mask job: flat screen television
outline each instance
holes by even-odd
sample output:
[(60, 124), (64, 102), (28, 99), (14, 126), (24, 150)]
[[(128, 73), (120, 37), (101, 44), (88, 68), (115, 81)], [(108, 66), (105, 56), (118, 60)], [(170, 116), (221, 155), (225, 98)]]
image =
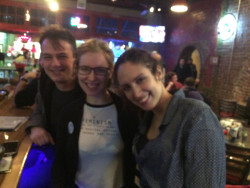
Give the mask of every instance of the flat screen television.
[(146, 42), (159, 43), (163, 43), (165, 40), (166, 31), (165, 30), (165, 26), (161, 26), (147, 25), (140, 25), (139, 30), (139, 41), (142, 42)]

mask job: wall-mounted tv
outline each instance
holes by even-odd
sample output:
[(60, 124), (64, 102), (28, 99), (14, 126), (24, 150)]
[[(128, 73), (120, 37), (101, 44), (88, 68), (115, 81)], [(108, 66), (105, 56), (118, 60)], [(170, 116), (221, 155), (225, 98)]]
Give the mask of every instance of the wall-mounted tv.
[(139, 30), (139, 38), (140, 42), (146, 42), (159, 43), (163, 43), (165, 40), (166, 31), (165, 30), (165, 26), (161, 26), (147, 25), (140, 25)]

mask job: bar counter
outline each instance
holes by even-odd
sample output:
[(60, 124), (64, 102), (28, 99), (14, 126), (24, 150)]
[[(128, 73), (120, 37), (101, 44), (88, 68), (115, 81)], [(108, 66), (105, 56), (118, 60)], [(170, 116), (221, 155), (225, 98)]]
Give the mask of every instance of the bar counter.
[[(0, 131), (0, 143), (3, 143), (5, 141), (18, 140), (20, 143), (18, 153), (14, 156), (11, 168), (11, 171), (7, 173), (0, 173), (0, 187), (3, 188), (16, 188), (18, 185), (19, 180), (21, 176), (22, 171), (28, 154), (32, 143), (29, 138), (26, 134), (24, 130), (27, 122), (26, 122), (20, 126), (14, 131)], [(14, 103), (14, 97), (10, 93), (10, 97), (0, 101), (0, 116), (30, 116), (32, 113), (34, 108), (33, 107), (21, 108), (16, 108), (15, 104)]]

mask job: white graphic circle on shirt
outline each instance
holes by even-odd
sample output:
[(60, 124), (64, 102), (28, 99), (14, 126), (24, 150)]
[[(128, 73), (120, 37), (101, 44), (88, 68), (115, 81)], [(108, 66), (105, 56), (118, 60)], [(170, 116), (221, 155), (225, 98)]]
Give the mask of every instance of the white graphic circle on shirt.
[(68, 124), (68, 133), (71, 134), (74, 132), (74, 126), (73, 122), (70, 121)]

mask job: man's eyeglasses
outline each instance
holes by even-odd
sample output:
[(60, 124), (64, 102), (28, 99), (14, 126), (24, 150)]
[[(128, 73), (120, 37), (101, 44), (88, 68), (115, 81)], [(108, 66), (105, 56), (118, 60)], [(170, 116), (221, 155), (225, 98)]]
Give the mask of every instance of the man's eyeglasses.
[(102, 76), (108, 75), (107, 74), (109, 70), (109, 68), (103, 67), (94, 67), (94, 68), (86, 66), (79, 66), (78, 69), (78, 73), (81, 75), (89, 75), (93, 69), (95, 75), (99, 75)]

